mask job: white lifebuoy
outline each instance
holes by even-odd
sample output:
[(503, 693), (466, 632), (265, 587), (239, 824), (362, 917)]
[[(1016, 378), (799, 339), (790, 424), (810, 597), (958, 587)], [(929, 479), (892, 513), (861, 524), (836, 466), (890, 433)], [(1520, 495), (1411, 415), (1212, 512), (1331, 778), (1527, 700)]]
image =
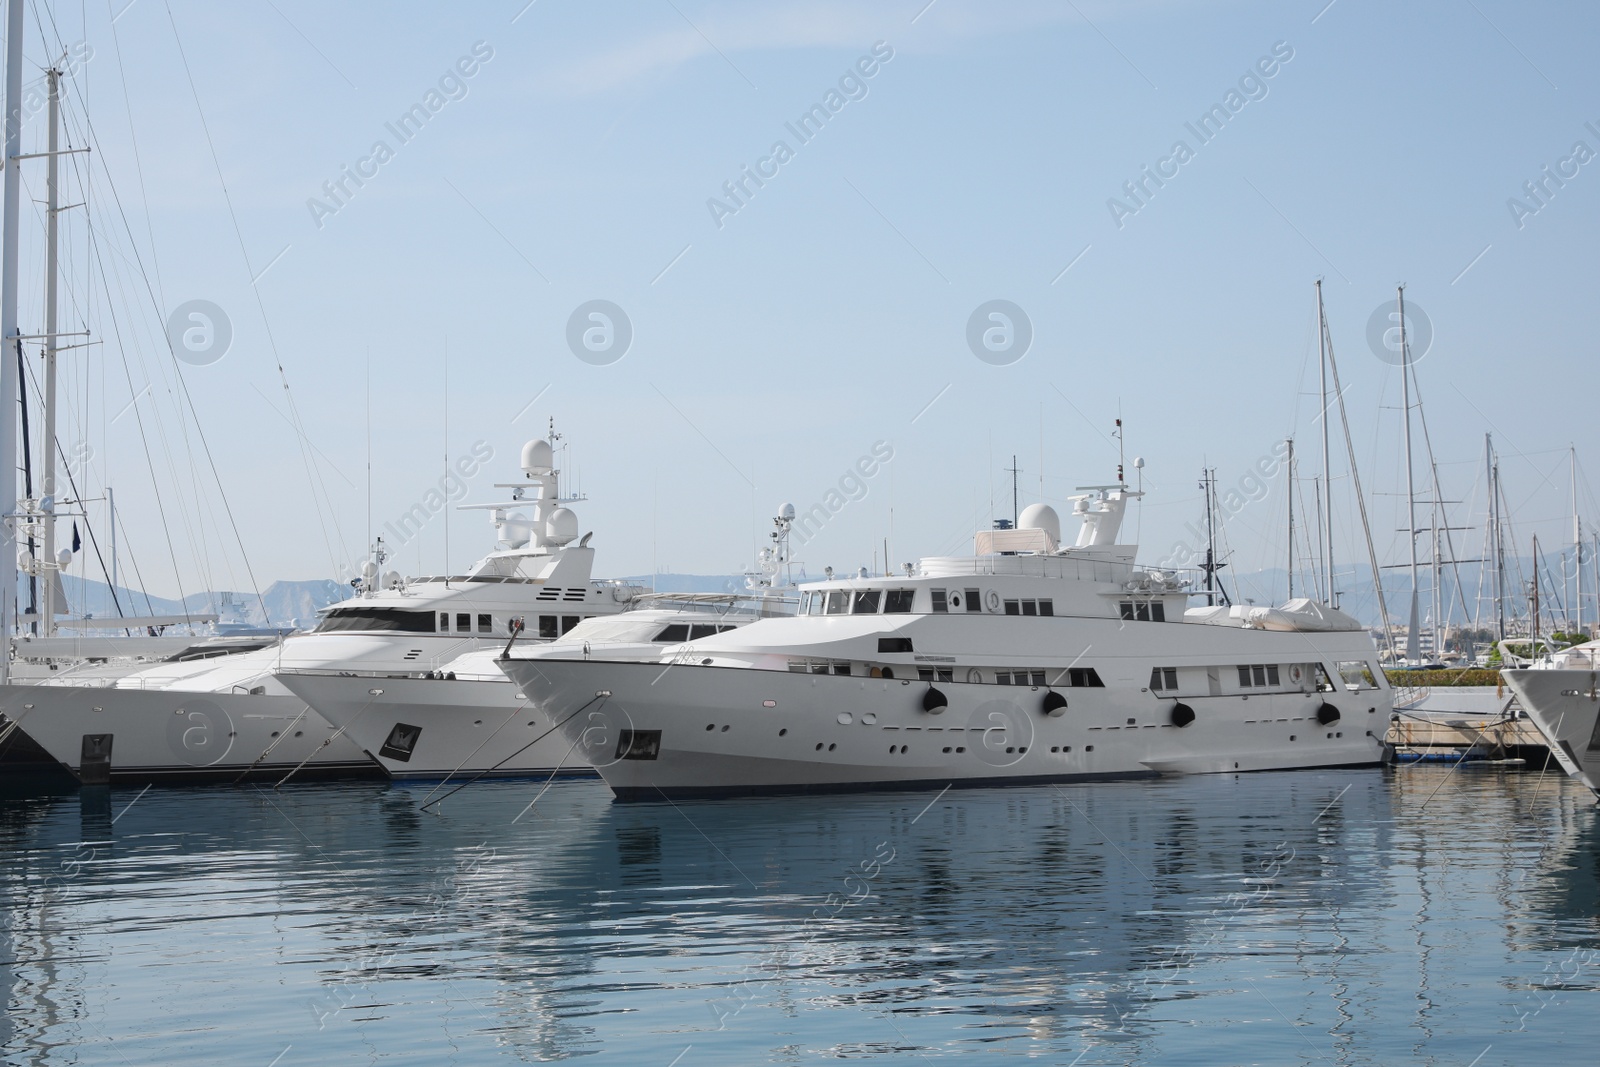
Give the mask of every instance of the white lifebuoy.
[(1289, 676), (1292, 683), (1298, 684), (1302, 680), (1303, 672), (1301, 665), (1292, 665), (1289, 670)]
[(1000, 609), (1000, 598), (998, 593), (993, 590), (989, 590), (986, 596), (986, 601), (989, 611), (996, 612)]

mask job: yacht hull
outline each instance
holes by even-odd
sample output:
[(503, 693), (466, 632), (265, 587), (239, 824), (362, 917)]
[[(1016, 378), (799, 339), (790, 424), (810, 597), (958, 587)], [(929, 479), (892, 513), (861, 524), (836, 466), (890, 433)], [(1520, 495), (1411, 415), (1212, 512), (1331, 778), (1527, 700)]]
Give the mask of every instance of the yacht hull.
[(439, 779), (450, 777), (594, 776), (596, 772), (568, 740), (550, 726), (507, 679), (438, 679), (410, 677), (365, 677), (306, 671), (279, 673), (276, 679), (338, 728), (395, 779)]
[[(992, 785), (1381, 764), (1389, 755), (1382, 738), (1389, 711), (1388, 692), (1333, 694), (1292, 692), (1248, 696), (1184, 696), (1194, 721), (1176, 726), (1172, 701), (1138, 690), (1075, 688), (1058, 690), (1069, 702), (1058, 716), (1045, 712), (1046, 688), (939, 681), (937, 690), (948, 702), (937, 714), (922, 710), (931, 686), (924, 682), (697, 665), (599, 662), (540, 657), (536, 662), (511, 660), (501, 666), (622, 799)], [(1323, 726), (1316, 717), (1325, 700), (1343, 704), (1340, 719)]]
[(240, 778), (280, 778), (294, 771), (296, 779), (381, 776), (381, 770), (354, 744), (292, 696), (268, 694), (239, 694), (170, 690), (136, 690), (78, 686), (17, 684), (0, 687), (0, 710), (17, 721), (50, 756), (82, 779), (115, 781), (230, 781)]
[(1502, 675), (1528, 717), (1549, 742), (1550, 752), (1568, 773), (1600, 797), (1600, 687), (1600, 671), (1577, 669), (1519, 669), (1503, 671)]

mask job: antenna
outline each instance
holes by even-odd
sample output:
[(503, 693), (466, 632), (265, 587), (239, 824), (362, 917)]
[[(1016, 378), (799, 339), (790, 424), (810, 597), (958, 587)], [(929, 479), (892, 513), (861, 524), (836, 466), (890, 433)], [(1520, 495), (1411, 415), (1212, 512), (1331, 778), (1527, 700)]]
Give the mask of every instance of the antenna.
[(1014, 453), (1012, 467), (1008, 469), (1013, 477), (1013, 509), (1012, 528), (1016, 529), (1019, 517), (1018, 502), (1018, 475), (1020, 472), (1017, 462), (1017, 457)]
[(1119, 416), (1115, 421), (1115, 427), (1113, 435), (1117, 440), (1119, 455), (1117, 469), (1117, 484), (1125, 486), (1124, 470), (1125, 448), (1123, 437), (1123, 422)]

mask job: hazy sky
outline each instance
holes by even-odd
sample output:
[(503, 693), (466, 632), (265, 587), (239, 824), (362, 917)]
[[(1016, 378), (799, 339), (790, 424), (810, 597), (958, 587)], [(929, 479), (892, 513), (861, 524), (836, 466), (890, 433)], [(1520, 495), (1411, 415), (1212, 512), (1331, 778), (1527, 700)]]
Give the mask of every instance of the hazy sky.
[[(1399, 371), (1368, 345), (1368, 318), (1387, 314), (1399, 282), (1434, 333), (1417, 369), (1451, 525), (1481, 527), (1483, 433), (1495, 432), (1520, 538), (1570, 539), (1567, 446), (1594, 464), (1594, 246), (1600, 230), (1600, 80), (1592, 62), (1600, 15), (1592, 4), (1484, 0), (1287, 2), (730, 3), (695, 0), (378, 5), (112, 0), (111, 6), (59, 5), (50, 26), (29, 15), (30, 84), (49, 53), (78, 45), (66, 92), (75, 146), (95, 127), (90, 209), (66, 215), (67, 330), (90, 328), (101, 343), (65, 356), (63, 448), (80, 450), (85, 494), (116, 486), (124, 543), (152, 591), (233, 586), (280, 578), (326, 577), (439, 482), (445, 462), (484, 443), (497, 457), (469, 480), (468, 501), (493, 500), (522, 443), (554, 417), (590, 501), (576, 506), (605, 574), (742, 570), (782, 500), (808, 509), (844, 479), (855, 495), (799, 554), (813, 572), (918, 556), (969, 551), (972, 530), (1010, 512), (1011, 455), (1016, 454), (1022, 505), (1115, 479), (1118, 414), (1150, 495), (1129, 520), (1156, 561), (1199, 519), (1202, 464), (1228, 489), (1294, 434), (1306, 479), (1319, 472), (1313, 280), (1321, 277), (1380, 555), (1401, 560)], [(1287, 503), (1281, 472), (1225, 525), (1237, 570), (1283, 565)], [(160, 338), (164, 320), (188, 300), (210, 300), (228, 316), (232, 343), (220, 361), (177, 369)], [(991, 352), (969, 346), (969, 319), (997, 299), (1026, 315), (1029, 349)], [(23, 328), (41, 329), (39, 213), (25, 205)], [(1364, 558), (1336, 432), (1337, 559)], [(446, 522), (436, 518), (396, 554), (408, 574), (441, 569)], [(449, 565), (463, 569), (489, 545), (481, 512), (450, 519)], [(605, 329), (568, 345), (573, 312), (600, 299), (627, 315), (599, 353)], [(881, 441), (893, 454), (857, 487), (846, 475)], [(210, 448), (175, 414), (180, 374)], [(27, 198), (43, 199), (43, 162), (27, 162)], [(366, 392), (370, 367), (371, 521), (368, 525)], [(26, 145), (41, 145), (43, 112), (29, 117)], [(1418, 489), (1428, 484), (1418, 424)]]

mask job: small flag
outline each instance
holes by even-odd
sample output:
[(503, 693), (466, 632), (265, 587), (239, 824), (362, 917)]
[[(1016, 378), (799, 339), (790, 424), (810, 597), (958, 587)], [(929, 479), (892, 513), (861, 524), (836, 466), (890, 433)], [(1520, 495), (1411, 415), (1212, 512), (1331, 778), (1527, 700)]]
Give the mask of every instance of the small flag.
[(75, 555), (81, 550), (81, 539), (77, 524), (74, 520), (73, 527), (72, 550)]

